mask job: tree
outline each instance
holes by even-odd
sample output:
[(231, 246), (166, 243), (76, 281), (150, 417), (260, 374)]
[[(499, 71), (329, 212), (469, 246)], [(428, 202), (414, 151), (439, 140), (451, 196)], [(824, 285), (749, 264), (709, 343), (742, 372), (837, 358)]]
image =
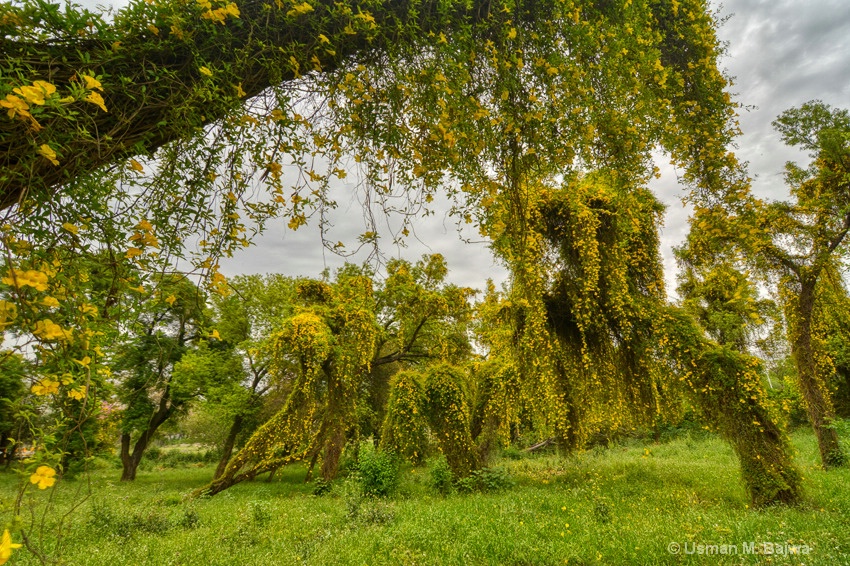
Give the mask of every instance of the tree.
[(216, 361), (207, 356), (195, 354), (192, 360), (187, 359), (182, 368), (180, 364), (192, 346), (200, 343), (208, 323), (204, 298), (196, 286), (186, 279), (167, 276), (160, 283), (159, 292), (141, 304), (143, 310), (116, 354), (115, 367), (118, 380), (117, 394), (124, 407), (122, 415), (120, 453), (122, 465), (122, 481), (134, 480), (139, 465), (156, 432), (162, 425), (188, 408), (189, 403), (203, 392), (209, 375), (215, 371)]
[(281, 327), (284, 321), (295, 313), (297, 280), (279, 275), (236, 277), (228, 283), (233, 292), (225, 296), (213, 294), (212, 301), (215, 325), (225, 346), (241, 359), (241, 368), (237, 373), (242, 379), (220, 379), (220, 386), (207, 392), (205, 399), (219, 417), (230, 423), (222, 445), (222, 454), (213, 478), (220, 477), (232, 456), (239, 437), (254, 430), (260, 423), (256, 422), (268, 394), (274, 389), (285, 392), (294, 378), (297, 368), (278, 364), (274, 373), (270, 373), (272, 358), (268, 341)]
[(733, 246), (732, 260), (747, 263), (767, 281), (775, 285), (783, 306), (792, 356), (795, 361), (800, 388), (812, 426), (818, 439), (822, 465), (827, 468), (847, 461), (832, 424), (834, 409), (826, 383), (824, 347), (814, 328), (819, 281), (847, 255), (850, 224), (850, 113), (815, 101), (784, 112), (773, 123), (786, 143), (809, 151), (813, 160), (806, 170), (792, 163), (786, 164), (786, 181), (790, 187), (792, 201), (765, 202), (750, 195), (745, 186), (725, 200), (713, 206), (698, 207), (693, 222), (695, 229), (688, 242), (694, 255), (707, 259), (723, 252), (724, 247)]

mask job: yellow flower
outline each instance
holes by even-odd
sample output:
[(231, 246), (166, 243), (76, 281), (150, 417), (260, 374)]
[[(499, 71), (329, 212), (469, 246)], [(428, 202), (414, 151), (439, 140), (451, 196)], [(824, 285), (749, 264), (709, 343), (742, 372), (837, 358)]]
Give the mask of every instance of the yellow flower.
[(68, 396), (76, 400), (81, 400), (86, 397), (87, 387), (85, 386), (80, 386), (79, 388), (72, 390), (68, 392)]
[(53, 149), (47, 144), (42, 144), (39, 149), (38, 153), (50, 161), (53, 165), (58, 166), (59, 162), (57, 159), (57, 155)]
[(17, 115), (24, 117), (31, 117), (31, 115), (28, 111), (30, 106), (23, 99), (13, 94), (7, 94), (5, 100), (0, 100), (0, 107), (8, 108), (7, 113), (10, 119), (15, 117)]
[(34, 270), (21, 271), (12, 269), (9, 276), (0, 279), (4, 284), (22, 287), (25, 286), (30, 286), (34, 288), (38, 291), (45, 291), (47, 288), (48, 275), (44, 273)]
[(240, 99), (241, 98), (246, 96), (246, 92), (244, 91), (242, 87), (242, 83), (239, 83), (239, 84), (235, 86), (237, 95)]
[(313, 6), (307, 2), (304, 2), (300, 4), (294, 5), (292, 9), (287, 12), (287, 16), (292, 16), (305, 14), (314, 11)]
[(211, 70), (207, 67), (202, 65), (199, 69), (200, 73), (206, 76), (211, 77), (213, 74)]
[(5, 564), (11, 556), (12, 550), (19, 548), (23, 545), (20, 544), (12, 543), (10, 532), (6, 528), (2, 536), (2, 541), (0, 541), (0, 565)]
[(13, 92), (25, 98), (29, 104), (43, 105), (46, 98), (55, 93), (56, 89), (53, 85), (45, 81), (35, 81), (33, 85), (20, 87), (13, 89)]
[(60, 326), (49, 319), (45, 319), (45, 320), (37, 322), (34, 332), (35, 335), (45, 340), (66, 340), (70, 338), (70, 331), (65, 330)]
[(86, 356), (79, 360), (74, 359), (75, 362), (78, 363), (84, 367), (88, 368), (91, 362), (91, 360), (90, 356)]
[(34, 474), (30, 478), (30, 482), (38, 485), (39, 489), (45, 489), (54, 485), (56, 480), (55, 475), (56, 475), (56, 471), (50, 467), (46, 466), (39, 466)]
[(141, 255), (143, 253), (141, 249), (136, 247), (131, 247), (126, 251), (125, 256), (126, 258), (131, 259), (134, 257)]
[(38, 382), (31, 387), (31, 392), (38, 396), (42, 396), (57, 393), (60, 385), (59, 381), (54, 381), (50, 379), (45, 379)]
[(58, 308), (60, 305), (59, 301), (54, 297), (48, 296), (43, 298), (41, 302), (43, 305), (52, 308)]
[(85, 88), (89, 90), (98, 90), (102, 92), (103, 90), (101, 83), (98, 80), (91, 76), (85, 75), (81, 75), (81, 77), (85, 83)]
[(235, 3), (229, 3), (224, 9), (226, 13), (230, 15), (235, 18), (239, 18), (240, 12), (238, 8)]
[(171, 306), (172, 305), (173, 305), (176, 300), (175, 294), (174, 296), (173, 294), (164, 300)]
[(84, 100), (100, 107), (104, 112), (108, 112), (107, 108), (106, 108), (104, 100), (100, 94), (96, 92), (90, 92), (85, 98)]
[(140, 172), (144, 172), (144, 168), (143, 167), (137, 160), (131, 158), (130, 163), (130, 167), (134, 170)]
[(75, 225), (67, 222), (62, 225), (64, 229), (71, 233), (75, 235), (77, 235), (79, 231), (79, 228)]

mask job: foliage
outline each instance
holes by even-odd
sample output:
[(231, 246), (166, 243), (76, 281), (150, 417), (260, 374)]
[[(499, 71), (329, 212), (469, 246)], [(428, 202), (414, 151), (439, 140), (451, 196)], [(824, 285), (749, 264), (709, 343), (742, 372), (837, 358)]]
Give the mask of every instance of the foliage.
[(449, 493), (453, 490), (453, 473), (444, 454), (441, 454), (431, 459), (428, 466), (429, 472), (429, 486), (435, 491), (441, 494), (445, 495)]
[(823, 337), (817, 334), (814, 321), (819, 283), (829, 271), (836, 270), (847, 253), (847, 234), (850, 229), (848, 192), (846, 184), (850, 119), (846, 110), (832, 109), (818, 100), (783, 112), (773, 123), (785, 142), (811, 152), (812, 162), (804, 168), (792, 163), (786, 164), (786, 181), (790, 187), (791, 201), (766, 202), (751, 195), (746, 182), (732, 183), (726, 199), (697, 206), (687, 245), (692, 257), (705, 261), (722, 256), (740, 264), (746, 263), (765, 281), (772, 284), (783, 307), (788, 339), (797, 367), (797, 374), (811, 423), (820, 438), (823, 466), (839, 465), (846, 459), (837, 438), (828, 425), (834, 417), (834, 409), (826, 383), (831, 372), (829, 356), (822, 345)]
[(377, 450), (372, 442), (364, 441), (359, 446), (357, 462), (355, 470), (356, 478), (363, 496), (370, 497), (385, 497), (391, 495), (397, 488), (399, 477), (399, 463), (392, 453)]

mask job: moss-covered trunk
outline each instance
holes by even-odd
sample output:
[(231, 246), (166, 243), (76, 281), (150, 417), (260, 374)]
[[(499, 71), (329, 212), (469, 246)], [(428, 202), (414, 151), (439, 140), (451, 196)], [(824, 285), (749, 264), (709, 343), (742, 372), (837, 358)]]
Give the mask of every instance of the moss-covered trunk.
[(758, 359), (708, 341), (686, 313), (670, 308), (667, 315), (661, 320), (667, 346), (678, 367), (689, 394), (705, 418), (733, 448), (740, 462), (743, 480), (753, 505), (759, 507), (775, 504), (798, 504), (801, 497), (800, 475), (793, 462), (787, 435), (777, 426), (775, 417), (770, 410), (758, 370)]
[(818, 441), (822, 466), (826, 469), (846, 463), (846, 456), (842, 450), (835, 430), (831, 425), (836, 415), (825, 380), (818, 370), (817, 355), (813, 337), (812, 326), (815, 298), (815, 279), (802, 281), (799, 296), (792, 300), (791, 311), (788, 316), (789, 334), (792, 356), (796, 365), (799, 384), (809, 419)]

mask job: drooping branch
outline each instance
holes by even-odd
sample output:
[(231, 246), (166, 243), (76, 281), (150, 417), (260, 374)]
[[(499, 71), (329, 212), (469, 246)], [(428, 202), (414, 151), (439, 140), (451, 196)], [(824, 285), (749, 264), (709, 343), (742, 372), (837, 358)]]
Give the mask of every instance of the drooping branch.
[[(0, 210), (15, 205), (28, 193), (35, 200), (46, 198), (55, 187), (128, 156), (151, 153), (170, 141), (192, 136), (248, 99), (275, 85), (292, 81), (311, 70), (329, 71), (341, 66), (354, 55), (377, 52), (433, 31), (448, 33), (454, 28), (489, 16), (489, 0), (457, 4), (448, 10), (437, 0), (373, 2), (362, 0), (340, 3), (327, 0), (301, 4), (247, 0), (236, 4), (238, 14), (218, 23), (206, 17), (201, 3), (158, 4), (152, 14), (141, 1), (116, 14), (115, 23), (91, 38), (37, 42), (0, 30), (0, 52), (4, 53), (6, 75), (27, 77), (23, 85), (42, 79), (62, 89), (80, 84), (80, 74), (101, 77), (106, 113), (96, 105), (80, 102), (74, 105), (75, 117), (43, 114), (37, 126), (27, 120), (0, 119)], [(58, 165), (36, 155), (34, 150), (47, 142), (61, 154)]]

